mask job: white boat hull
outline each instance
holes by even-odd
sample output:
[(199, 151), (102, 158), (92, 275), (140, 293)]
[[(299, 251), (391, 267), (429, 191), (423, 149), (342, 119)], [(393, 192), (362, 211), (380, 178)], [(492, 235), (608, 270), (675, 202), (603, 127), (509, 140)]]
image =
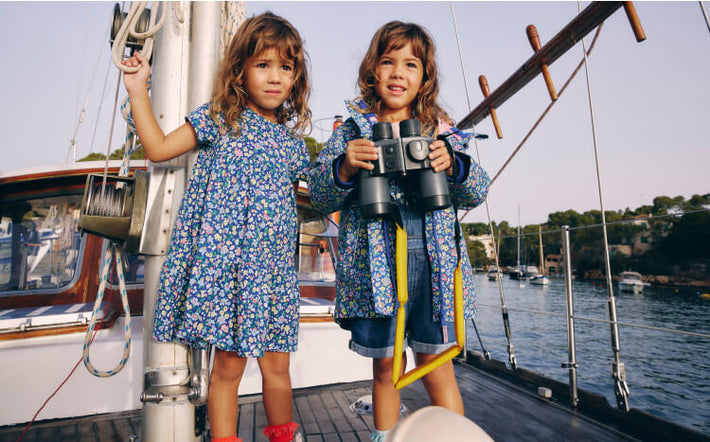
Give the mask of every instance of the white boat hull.
[(636, 282), (627, 282), (619, 281), (619, 289), (621, 292), (625, 292), (637, 294), (642, 292), (645, 284)]
[(534, 285), (549, 285), (550, 283), (550, 278), (544, 275), (538, 275), (530, 277), (530, 283)]
[[(0, 357), (2, 361), (2, 375), (0, 379), (0, 388), (6, 401), (0, 416), (0, 426), (11, 425), (30, 421), (36, 412), (68, 375), (82, 356), (84, 332), (59, 335), (0, 341)], [(37, 420), (53, 419), (132, 410), (141, 407), (140, 396), (143, 383), (143, 345), (142, 341), (143, 317), (132, 317), (132, 336), (130, 358), (121, 372), (111, 378), (99, 378), (91, 375), (81, 362), (70, 378), (37, 416)], [(124, 318), (119, 318), (111, 329), (103, 329), (98, 332), (90, 349), (90, 360), (98, 370), (109, 370), (117, 364), (123, 352), (124, 342)]]

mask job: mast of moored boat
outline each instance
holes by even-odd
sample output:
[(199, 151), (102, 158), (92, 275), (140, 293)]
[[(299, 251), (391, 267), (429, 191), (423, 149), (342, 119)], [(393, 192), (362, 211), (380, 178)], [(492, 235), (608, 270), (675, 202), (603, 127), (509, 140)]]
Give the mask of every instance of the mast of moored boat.
[(539, 225), (539, 240), (540, 268), (540, 272), (541, 276), (546, 274), (545, 265), (544, 267), (543, 249), (542, 234), (541, 225)]

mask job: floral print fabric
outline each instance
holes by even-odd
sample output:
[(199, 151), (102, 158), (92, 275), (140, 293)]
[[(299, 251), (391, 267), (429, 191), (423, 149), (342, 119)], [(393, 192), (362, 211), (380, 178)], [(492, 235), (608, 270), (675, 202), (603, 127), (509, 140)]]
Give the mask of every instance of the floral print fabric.
[[(374, 218), (369, 220), (361, 218), (357, 202), (356, 188), (344, 189), (336, 185), (333, 174), (333, 161), (345, 153), (348, 141), (358, 138), (371, 138), (372, 125), (377, 122), (373, 114), (364, 114), (361, 101), (347, 102), (351, 117), (335, 131), (309, 173), (309, 183), (313, 205), (326, 213), (341, 211), (339, 237), (339, 258), (336, 270), (336, 318), (366, 318), (391, 316), (395, 315), (396, 299), (394, 281), (394, 271), (391, 267), (395, 253), (395, 226), (391, 219)], [(456, 243), (454, 238), (455, 214), (451, 207), (445, 209), (432, 211), (425, 214), (425, 240), (431, 267), (433, 298), (433, 320), (453, 321), (453, 273), (457, 263)], [(450, 191), (461, 209), (472, 208), (485, 201), (490, 183), (489, 175), (471, 158), (470, 165), (465, 181), (450, 186)], [(472, 270), (466, 251), (463, 235), (461, 240), (464, 301), (464, 314), (467, 319), (474, 317), (476, 309)], [(459, 156), (467, 147), (467, 137), (460, 133), (451, 133), (446, 137)], [(402, 193), (395, 183), (390, 181), (390, 192), (397, 205), (404, 204)]]
[(210, 114), (210, 104), (204, 104), (186, 118), (195, 130), (200, 151), (179, 212), (167, 257), (162, 270), (156, 308), (153, 334), (158, 341), (176, 341), (203, 349), (209, 345), (247, 357), (261, 357), (265, 351), (295, 352), (297, 342), (300, 295), (294, 265), (297, 222), (295, 198), (292, 183), (302, 179), (310, 162), (304, 141), (289, 132), (285, 126), (270, 122), (247, 108), (241, 116), (239, 136), (221, 130)]

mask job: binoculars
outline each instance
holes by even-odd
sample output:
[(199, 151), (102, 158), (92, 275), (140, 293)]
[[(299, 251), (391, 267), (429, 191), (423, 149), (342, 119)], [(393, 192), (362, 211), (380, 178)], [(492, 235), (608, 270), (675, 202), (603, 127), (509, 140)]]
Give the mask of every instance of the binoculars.
[(373, 140), (378, 151), (378, 159), (373, 162), (374, 170), (361, 169), (359, 173), (359, 205), (362, 216), (368, 218), (396, 214), (397, 208), (391, 197), (389, 190), (389, 179), (393, 176), (398, 179), (405, 194), (414, 206), (426, 211), (441, 209), (451, 205), (445, 171), (433, 172), (428, 156), (430, 144), (435, 140), (420, 135), (420, 122), (414, 118), (399, 122), (399, 138), (394, 138), (391, 123), (386, 122), (376, 123), (373, 127)]

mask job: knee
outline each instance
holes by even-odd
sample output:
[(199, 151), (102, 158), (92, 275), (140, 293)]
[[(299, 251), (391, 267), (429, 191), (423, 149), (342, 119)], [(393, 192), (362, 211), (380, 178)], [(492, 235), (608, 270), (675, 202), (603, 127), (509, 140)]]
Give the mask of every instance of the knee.
[(381, 359), (373, 359), (373, 380), (380, 383), (387, 382), (392, 383), (393, 366), (394, 358), (383, 358)]
[(210, 377), (211, 381), (232, 382), (239, 382), (243, 376), (246, 363), (245, 358), (238, 357), (238, 356), (216, 353), (213, 368)]
[(260, 370), (264, 379), (285, 379), (290, 377), (290, 358), (288, 354), (271, 354), (259, 359)]

